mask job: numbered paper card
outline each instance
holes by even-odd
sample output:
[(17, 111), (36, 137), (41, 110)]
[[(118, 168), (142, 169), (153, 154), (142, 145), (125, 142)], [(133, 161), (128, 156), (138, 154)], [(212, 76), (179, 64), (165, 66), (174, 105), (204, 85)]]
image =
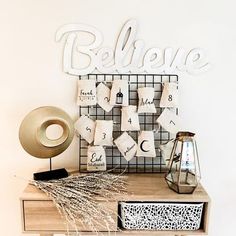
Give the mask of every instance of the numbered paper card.
[(169, 110), (171, 109), (166, 108), (158, 118), (156, 121), (161, 125), (164, 129), (173, 134), (176, 134), (179, 130), (179, 120), (178, 116), (177, 116), (175, 111)]
[(78, 90), (77, 101), (77, 105), (82, 106), (89, 106), (96, 105), (97, 101), (96, 94), (96, 81), (94, 80), (78, 80)]
[(106, 156), (104, 148), (101, 146), (90, 146), (88, 147), (87, 156), (87, 170), (90, 171), (105, 171), (106, 169)]
[(121, 153), (127, 161), (129, 161), (135, 156), (137, 149), (137, 144), (129, 134), (125, 132), (115, 140), (114, 141), (114, 142)]
[(160, 107), (178, 107), (178, 84), (173, 82), (172, 83), (166, 82), (164, 83), (164, 87), (160, 102)]
[(75, 123), (74, 125), (76, 132), (77, 133), (81, 135), (89, 144), (93, 142), (94, 138), (95, 130), (95, 121), (94, 121), (86, 116), (84, 115), (82, 115)]
[(112, 84), (111, 94), (110, 99), (110, 103), (111, 105), (124, 106), (128, 106), (129, 104), (129, 98), (128, 85), (128, 81), (126, 80), (114, 80)]
[(97, 102), (100, 107), (107, 112), (110, 112), (112, 110), (113, 106), (113, 105), (110, 104), (110, 96), (111, 92), (110, 88), (108, 88), (105, 84), (101, 83), (97, 86)]
[(108, 146), (112, 146), (113, 144), (113, 121), (111, 120), (96, 120), (95, 136), (94, 139), (94, 145)]
[(150, 87), (144, 87), (142, 88), (138, 88), (138, 94), (139, 100), (138, 109), (138, 113), (156, 113), (156, 110), (154, 102), (154, 88)]
[(136, 106), (130, 105), (131, 106), (123, 107), (122, 109), (121, 126), (121, 131), (136, 131), (140, 130), (139, 117), (138, 118), (137, 108)]
[(141, 131), (141, 132), (138, 137), (138, 145), (137, 156), (148, 157), (156, 157), (156, 153), (154, 139), (154, 135), (153, 131)]

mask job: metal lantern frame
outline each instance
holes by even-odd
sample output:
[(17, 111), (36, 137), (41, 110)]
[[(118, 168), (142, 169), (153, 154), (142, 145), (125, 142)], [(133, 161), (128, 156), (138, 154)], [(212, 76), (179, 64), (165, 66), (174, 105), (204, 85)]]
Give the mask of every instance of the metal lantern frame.
[[(195, 134), (190, 132), (184, 132), (182, 131), (177, 133), (171, 153), (170, 158), (168, 165), (168, 170), (165, 178), (168, 185), (171, 189), (178, 193), (193, 193), (197, 186), (201, 178), (201, 173), (199, 159), (197, 146), (196, 142), (194, 138)], [(187, 161), (183, 158), (186, 154), (184, 148), (185, 142), (187, 146), (190, 142), (192, 146), (191, 149), (193, 155), (192, 160), (193, 168), (188, 168)], [(180, 151), (178, 154), (178, 147), (180, 143)]]

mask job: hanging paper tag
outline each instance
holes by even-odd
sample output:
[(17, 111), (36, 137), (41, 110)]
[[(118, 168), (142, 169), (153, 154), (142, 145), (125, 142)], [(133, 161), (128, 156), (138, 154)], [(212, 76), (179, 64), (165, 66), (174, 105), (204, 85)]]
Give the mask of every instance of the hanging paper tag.
[(87, 170), (90, 171), (105, 171), (106, 169), (106, 156), (104, 148), (101, 146), (90, 146), (88, 147), (87, 156)]
[(160, 124), (164, 129), (173, 134), (176, 134), (179, 130), (179, 119), (175, 112), (170, 110), (167, 107), (158, 118), (156, 121), (156, 122)]
[(84, 115), (82, 115), (75, 123), (74, 125), (76, 132), (82, 136), (82, 138), (86, 140), (89, 144), (93, 142), (94, 138), (95, 128), (95, 121), (91, 120), (91, 119)]
[(111, 105), (124, 106), (128, 106), (129, 102), (128, 84), (128, 81), (126, 80), (114, 80), (112, 84), (111, 95), (110, 99), (110, 103)]
[(96, 120), (95, 136), (94, 139), (94, 145), (111, 146), (113, 145), (113, 121), (111, 120)]
[(138, 106), (138, 113), (156, 113), (156, 110), (154, 102), (154, 88), (150, 87), (144, 87), (142, 88), (138, 88), (139, 105)]
[(121, 153), (127, 161), (129, 161), (135, 156), (137, 149), (137, 144), (129, 134), (125, 132), (123, 134), (116, 139), (115, 138), (114, 142)]
[(123, 107), (122, 110), (121, 127), (121, 131), (136, 131), (140, 130), (139, 117), (138, 118), (137, 108), (136, 106), (130, 105), (131, 106)]
[(178, 107), (178, 84), (176, 83), (170, 82), (172, 83), (166, 82), (164, 83), (164, 87), (160, 102), (160, 107)]
[(137, 156), (148, 157), (156, 157), (155, 145), (154, 140), (154, 135), (153, 131), (141, 131), (141, 132), (138, 137), (138, 145)]
[(168, 142), (164, 144), (161, 144), (159, 147), (160, 150), (163, 158), (165, 162), (166, 165), (168, 165), (170, 158), (171, 153), (174, 145), (174, 139), (173, 139)]
[(89, 106), (96, 105), (96, 81), (94, 80), (78, 80), (78, 92), (77, 101), (77, 105), (82, 106)]
[(110, 95), (111, 91), (107, 86), (102, 83), (100, 83), (97, 87), (97, 102), (99, 106), (107, 112), (110, 112), (112, 110), (113, 106), (113, 105), (110, 104)]

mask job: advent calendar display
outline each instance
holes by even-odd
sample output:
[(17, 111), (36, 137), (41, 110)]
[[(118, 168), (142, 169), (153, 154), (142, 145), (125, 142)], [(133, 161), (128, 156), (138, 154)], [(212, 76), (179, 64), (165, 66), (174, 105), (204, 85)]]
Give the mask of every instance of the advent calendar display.
[[(173, 75), (166, 76), (162, 75), (89, 75), (78, 80), (78, 98), (77, 103), (79, 108), (80, 116), (75, 124), (75, 128), (78, 135), (80, 135), (80, 147), (79, 151), (80, 157), (80, 171), (102, 171), (106, 169), (111, 169), (120, 172), (125, 169), (129, 172), (160, 172), (164, 171), (165, 167), (164, 143), (168, 142), (179, 129), (179, 125), (177, 113), (178, 101), (178, 80), (177, 76)], [(161, 157), (162, 153), (164, 157)]]

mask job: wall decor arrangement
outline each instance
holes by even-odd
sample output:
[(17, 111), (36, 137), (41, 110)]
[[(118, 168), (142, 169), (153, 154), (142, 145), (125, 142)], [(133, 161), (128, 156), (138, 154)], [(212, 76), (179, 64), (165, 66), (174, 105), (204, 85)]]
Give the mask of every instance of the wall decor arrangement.
[[(96, 82), (98, 90), (97, 97), (99, 101), (99, 96), (101, 84), (111, 91), (104, 100), (113, 106), (108, 112), (98, 104), (90, 106), (78, 106), (80, 116), (75, 123), (76, 134), (79, 134), (79, 168), (80, 172), (84, 172), (88, 171), (87, 166), (91, 161), (88, 157), (88, 144), (100, 145), (104, 147), (106, 158), (106, 169), (115, 172), (149, 172), (166, 172), (166, 164), (159, 147), (173, 138), (174, 138), (179, 128), (177, 112), (178, 112), (177, 104), (178, 100), (178, 75), (139, 75), (135, 74), (125, 75), (92, 74), (90, 75), (81, 77), (78, 84), (78, 88), (83, 82), (92, 81), (95, 87)], [(98, 162), (98, 170), (104, 170)]]
[[(170, 48), (163, 49), (151, 48), (145, 50), (144, 40), (137, 40), (137, 20), (131, 19), (125, 23), (119, 34), (115, 48), (103, 47), (103, 34), (94, 27), (82, 24), (69, 24), (61, 27), (56, 34), (56, 41), (66, 38), (63, 53), (63, 72), (77, 76), (77, 93), (75, 104), (77, 104), (78, 116), (74, 122), (63, 110), (55, 107), (41, 107), (30, 112), (22, 122), (19, 133), (20, 142), (28, 153), (39, 158), (50, 158), (50, 171), (36, 173), (21, 196), (22, 224), (24, 233), (38, 233), (42, 236), (52, 236), (57, 233), (83, 235), (93, 232), (97, 235), (149, 235), (159, 235), (164, 234), (179, 236), (196, 234), (201, 235), (207, 234), (210, 208), (210, 198), (200, 183), (200, 169), (196, 143), (192, 132), (180, 131), (179, 110), (179, 78), (174, 72), (178, 71), (196, 74), (206, 71), (210, 65), (202, 49), (195, 48), (188, 51), (181, 48), (177, 50)], [(79, 156), (78, 166), (69, 171), (65, 176), (57, 175), (51, 167), (51, 158), (65, 151), (72, 141), (75, 133), (78, 142)], [(52, 140), (47, 137), (46, 128), (53, 124), (58, 124), (64, 129), (61, 138)], [(81, 32), (92, 35), (94, 40), (87, 44), (81, 44), (79, 35)], [(82, 66), (78, 58), (86, 56), (89, 63)]]

